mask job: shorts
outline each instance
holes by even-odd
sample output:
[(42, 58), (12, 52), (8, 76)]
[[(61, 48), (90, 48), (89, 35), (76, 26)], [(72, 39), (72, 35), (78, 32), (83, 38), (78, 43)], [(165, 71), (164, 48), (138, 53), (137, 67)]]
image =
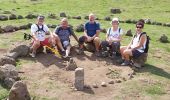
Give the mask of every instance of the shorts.
[(61, 43), (65, 50), (69, 45), (70, 47), (70, 41), (61, 41)]
[[(50, 38), (45, 38), (45, 40), (44, 41), (40, 41), (40, 46), (46, 46), (44, 45), (48, 46), (52, 46), (51, 45), (49, 41)], [(34, 42), (33, 40), (32, 45)]]
[(144, 53), (142, 53), (137, 50), (133, 50), (132, 52), (132, 56), (135, 58), (141, 57), (140, 56)]

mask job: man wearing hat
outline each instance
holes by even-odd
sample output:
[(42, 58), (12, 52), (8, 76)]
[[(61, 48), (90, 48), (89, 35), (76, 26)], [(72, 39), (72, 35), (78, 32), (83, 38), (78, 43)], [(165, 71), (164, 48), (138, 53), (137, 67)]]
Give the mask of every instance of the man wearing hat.
[(113, 26), (111, 27), (107, 30), (106, 39), (106, 40), (101, 42), (101, 47), (103, 52), (108, 51), (107, 48), (108, 47), (109, 47), (111, 55), (118, 55), (116, 56), (120, 55), (120, 45), (121, 37), (123, 33), (122, 29), (119, 27), (119, 22), (118, 18), (113, 18), (110, 24)]
[(30, 55), (33, 57), (35, 57), (36, 53), (36, 50), (41, 46), (46, 46), (44, 45), (51, 46), (49, 45), (53, 43), (51, 41), (52, 39), (51, 37), (47, 37), (46, 39), (46, 34), (51, 34), (52, 37), (52, 34), (47, 26), (47, 25), (44, 24), (44, 21), (45, 17), (43, 16), (38, 16), (37, 19), (37, 23), (32, 25), (31, 27), (31, 31), (33, 39), (33, 42), (31, 47), (31, 51), (32, 51)]

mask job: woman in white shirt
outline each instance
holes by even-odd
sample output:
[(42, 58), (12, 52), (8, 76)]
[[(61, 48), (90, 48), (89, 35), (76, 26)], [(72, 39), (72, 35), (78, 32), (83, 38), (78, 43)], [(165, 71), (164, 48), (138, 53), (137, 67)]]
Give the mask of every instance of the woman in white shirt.
[(143, 52), (144, 54), (145, 46), (147, 38), (146, 34), (142, 34), (144, 33), (142, 30), (144, 26), (144, 22), (143, 20), (139, 20), (136, 24), (136, 33), (132, 39), (129, 45), (127, 46), (122, 46), (120, 49), (122, 57), (122, 59), (125, 61), (120, 65), (125, 66), (126, 66), (130, 64), (130, 57), (134, 57), (135, 58), (139, 57)]
[(106, 40), (101, 42), (101, 45), (102, 51), (107, 51), (107, 47), (109, 47), (111, 52), (111, 56), (113, 52), (114, 54), (119, 55), (120, 53), (120, 45), (121, 37), (123, 33), (122, 29), (119, 27), (119, 22), (118, 18), (113, 18), (113, 20), (111, 22), (112, 27), (111, 27), (107, 30), (106, 39)]

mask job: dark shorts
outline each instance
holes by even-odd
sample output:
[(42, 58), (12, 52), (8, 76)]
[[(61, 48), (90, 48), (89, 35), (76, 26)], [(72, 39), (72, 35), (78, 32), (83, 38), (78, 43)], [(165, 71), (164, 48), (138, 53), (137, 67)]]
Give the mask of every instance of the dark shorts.
[(108, 46), (111, 50), (111, 51), (115, 52), (119, 52), (120, 48), (120, 42), (112, 42), (112, 44), (110, 46), (108, 41), (102, 41), (101, 44), (101, 48), (105, 50), (103, 51), (106, 51)]
[(132, 50), (132, 54), (134, 58), (136, 58), (140, 57), (143, 53), (139, 52), (138, 50), (134, 50), (133, 52)]

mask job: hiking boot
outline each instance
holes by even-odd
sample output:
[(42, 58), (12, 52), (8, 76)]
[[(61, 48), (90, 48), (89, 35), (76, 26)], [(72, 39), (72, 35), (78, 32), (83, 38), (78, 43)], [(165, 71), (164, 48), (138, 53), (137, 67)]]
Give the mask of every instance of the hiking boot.
[(121, 65), (122, 66), (126, 66), (130, 65), (130, 61), (125, 60)]
[(65, 51), (61, 51), (61, 53), (62, 57), (66, 56), (66, 52)]
[(36, 53), (32, 52), (31, 54), (30, 52), (30, 55), (33, 59), (34, 57), (35, 59)]

